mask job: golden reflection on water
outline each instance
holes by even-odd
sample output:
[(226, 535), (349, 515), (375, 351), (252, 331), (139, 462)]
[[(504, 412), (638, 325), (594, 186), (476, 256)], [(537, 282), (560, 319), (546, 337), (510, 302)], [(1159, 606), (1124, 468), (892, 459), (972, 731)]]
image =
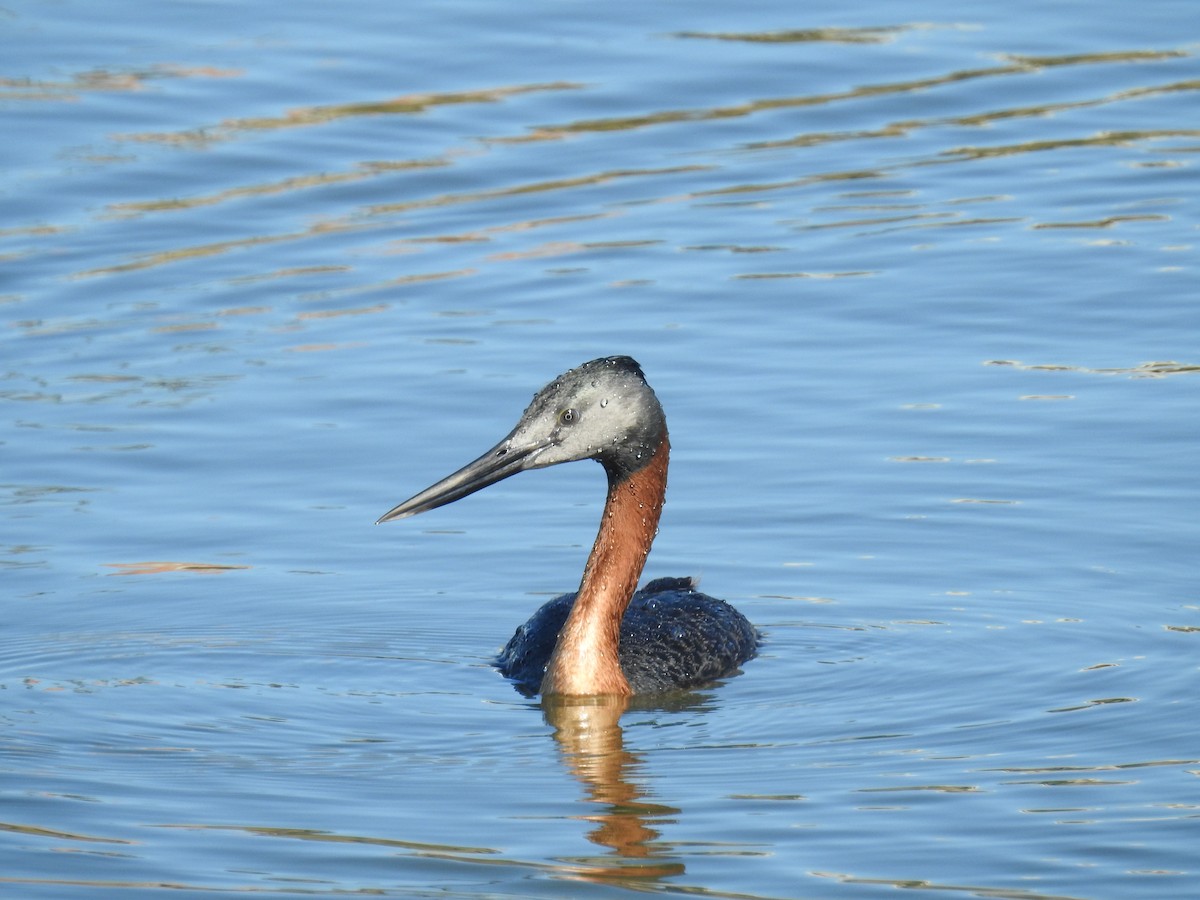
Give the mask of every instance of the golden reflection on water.
[(985, 147), (960, 147), (942, 151), (943, 161), (959, 161), (991, 158), (1071, 148), (1081, 148), (1099, 146), (1124, 146), (1135, 143), (1183, 137), (1200, 137), (1200, 129), (1158, 129), (1141, 131), (1103, 132), (1084, 137), (1049, 140), (1025, 141), (1009, 145), (997, 145)]
[[(1184, 50), (1132, 50), (1115, 52), (1043, 56), (1001, 55), (997, 65), (957, 70), (930, 77), (856, 86), (844, 91), (761, 98), (731, 105), (703, 106), (531, 126), (525, 134), (472, 138), (472, 157), (503, 145), (636, 130), (663, 125), (714, 122), (783, 110), (826, 106), (920, 93), (973, 80), (1022, 77), (1067, 67), (1148, 64), (1189, 56)], [(125, 261), (81, 270), (72, 277), (84, 278), (132, 272), (267, 245), (390, 227), (396, 218), (424, 210), (481, 204), (543, 193), (565, 194), (634, 179), (701, 180), (690, 176), (725, 170), (720, 164), (694, 164), (613, 169), (435, 194), (401, 192), (402, 200), (360, 206), (296, 230), (251, 235), (143, 253)], [(1120, 130), (994, 145), (945, 147), (880, 167), (835, 169), (776, 180), (740, 181), (732, 174), (724, 184), (639, 196), (638, 203), (694, 203), (750, 194), (763, 195), (824, 183), (879, 180), (906, 169), (1081, 147), (1115, 146), (1200, 136), (1200, 129), (1185, 128)], [(319, 126), (356, 117), (411, 116), (449, 105), (494, 104), (525, 94), (587, 90), (578, 82), (554, 81), (295, 108), (279, 116), (229, 118), (214, 125), (169, 132), (144, 132), (115, 136), (119, 140), (170, 144), (194, 150), (271, 131)], [(108, 203), (100, 218), (125, 219), (209, 207), (410, 173), (453, 168), (468, 150), (449, 146), (431, 157), (360, 162), (345, 170), (312, 172), (193, 194)], [(787, 137), (742, 142), (727, 149), (740, 154), (852, 141), (902, 138), (933, 127), (985, 127), (999, 121), (1050, 117), (1066, 111), (1200, 90), (1200, 80), (1188, 80), (1110, 91), (1099, 96), (981, 111), (963, 115), (901, 120), (867, 128), (808, 132)], [(845, 227), (887, 230), (1001, 225), (1024, 221), (1023, 217), (965, 216), (959, 211), (926, 209), (917, 203), (910, 211), (862, 215), (841, 221), (800, 225), (806, 229)], [(891, 39), (898, 31), (922, 26), (748, 33), (679, 33), (675, 38), (777, 43), (828, 42), (873, 43)], [(124, 89), (154, 78), (240, 75), (237, 71), (166, 67), (131, 76), (76, 75), (66, 86), (84, 84), (93, 90)], [(589, 211), (580, 215), (517, 220), (459, 234), (417, 235), (396, 243), (408, 251), (425, 244), (488, 240), (488, 232), (525, 229), (548, 223), (613, 214)], [(485, 262), (496, 263), (550, 256), (613, 245), (553, 240), (538, 247), (493, 254)], [(1033, 228), (1102, 228), (1130, 222), (1165, 221), (1164, 215), (1117, 215), (1078, 222), (1034, 222)], [(370, 292), (420, 280), (475, 274), (473, 267), (443, 272), (419, 273), (356, 288)], [(737, 277), (753, 278), (862, 276), (872, 271), (748, 273)], [(37, 236), (51, 236), (59, 227), (46, 224)]]
[(226, 189), (212, 194), (147, 201), (112, 203), (107, 208), (113, 218), (132, 217), (147, 213), (171, 211), (209, 206), (227, 202), (353, 182), (375, 177), (381, 174), (401, 171), (436, 168), (451, 165), (448, 160), (432, 159), (428, 160), (406, 160), (383, 163), (359, 163), (353, 171), (333, 173), (324, 172), (288, 178), (275, 182)]
[(239, 239), (203, 244), (140, 255), (128, 262), (76, 272), (69, 277), (77, 279), (131, 272), (150, 268), (165, 264), (224, 254), (234, 250), (306, 238), (318, 233), (327, 232), (328, 228), (311, 228), (299, 232), (273, 235), (257, 235)]
[(454, 194), (446, 194), (415, 200), (373, 205), (364, 210), (369, 215), (386, 215), (430, 208), (494, 200), (524, 195), (603, 185), (613, 181), (654, 176), (666, 176), (690, 174), (709, 170), (710, 166), (689, 165), (670, 167), (603, 171), (571, 178), (532, 181), (501, 188)]
[[(982, 68), (960, 70), (933, 77), (855, 87), (849, 90), (822, 94), (766, 98), (730, 106), (668, 110), (638, 116), (585, 120), (557, 125), (537, 126), (529, 135), (511, 140), (554, 140), (573, 133), (620, 131), (662, 125), (745, 117), (763, 112), (811, 106), (820, 106), (883, 96), (915, 93), (976, 79), (1033, 74), (1046, 69), (1067, 66), (1146, 62), (1153, 62), (1189, 56), (1185, 51), (1130, 51), (1054, 57), (1011, 57), (1008, 64)], [(876, 132), (849, 131), (841, 138), (872, 137), (891, 137), (928, 124), (954, 123), (954, 118), (902, 123)], [(1147, 96), (1152, 93), (1197, 89), (1195, 81), (1165, 87), (1140, 89), (1084, 104)], [(748, 145), (747, 149), (785, 146), (789, 143), (762, 142)], [(1045, 115), (1043, 108), (1037, 107), (1028, 115)], [(1011, 112), (990, 115), (1011, 116)], [(829, 135), (822, 140), (835, 139)]]
[(198, 78), (230, 78), (244, 76), (242, 69), (207, 66), (185, 66), (174, 64), (162, 64), (135, 71), (119, 71), (93, 70), (76, 73), (65, 80), (46, 80), (23, 78), (0, 78), (0, 101), (51, 101), (74, 102), (84, 93), (104, 93), (142, 91), (154, 82), (169, 79)]
[(936, 891), (953, 895), (986, 898), (993, 900), (1084, 900), (1076, 895), (1052, 894), (1025, 888), (1000, 888), (981, 885), (942, 883), (920, 879), (890, 879), (863, 877), (845, 873), (814, 871), (809, 874), (816, 877), (834, 880), (842, 884), (862, 886), (877, 886), (892, 889), (924, 891)]
[(0, 822), (0, 831), (17, 833), (65, 840), (89, 842), (124, 844), (132, 844), (132, 841), (121, 839), (82, 834), (13, 823)]
[(178, 572), (209, 575), (252, 568), (248, 565), (238, 565), (169, 561), (147, 561), (145, 562), (119, 563), (108, 563), (104, 566), (120, 570), (107, 574), (118, 576), (141, 575), (151, 575)]
[(525, 93), (581, 89), (584, 85), (568, 82), (506, 86), (470, 91), (418, 94), (377, 101), (354, 102), (294, 108), (282, 116), (228, 119), (216, 125), (182, 131), (129, 133), (116, 137), (130, 141), (163, 143), (201, 147), (233, 139), (243, 134), (281, 129), (316, 126), (351, 117), (391, 115), (417, 115), (439, 106), (463, 104), (495, 103)]
[[(220, 255), (251, 247), (306, 239), (338, 232), (360, 231), (382, 226), (365, 222), (363, 217), (387, 216), (423, 209), (487, 201), (533, 193), (556, 191), (599, 185), (616, 180), (640, 177), (684, 174), (704, 170), (700, 165), (658, 169), (603, 172), (576, 178), (526, 183), (501, 189), (446, 195), (388, 204), (373, 205), (344, 219), (323, 222), (300, 231), (271, 235), (258, 235), (145, 254), (127, 262), (77, 272), (71, 277), (79, 279), (125, 273), (193, 259)], [(402, 277), (363, 288), (367, 290), (419, 281), (470, 274), (475, 271), (465, 269), (452, 272), (421, 273)], [(141, 204), (140, 213), (184, 208), (188, 205), (173, 202)], [(537, 226), (538, 221), (521, 221), (503, 226), (502, 230), (521, 230)]]
[(1132, 366), (1095, 368), (1063, 364), (1027, 364), (1013, 360), (988, 360), (983, 364), (990, 366), (1002, 366), (1031, 371), (1072, 372), (1105, 375), (1125, 375), (1135, 378), (1158, 378), (1179, 374), (1194, 374), (1200, 372), (1200, 364), (1182, 363), (1174, 361), (1157, 361), (1147, 362)]

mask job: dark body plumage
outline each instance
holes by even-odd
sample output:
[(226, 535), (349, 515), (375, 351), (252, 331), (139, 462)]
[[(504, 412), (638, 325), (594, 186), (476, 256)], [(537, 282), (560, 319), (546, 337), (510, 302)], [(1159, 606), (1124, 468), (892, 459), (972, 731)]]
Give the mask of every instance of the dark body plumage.
[[(621, 667), (634, 694), (655, 694), (696, 688), (735, 673), (742, 664), (756, 655), (759, 639), (757, 629), (729, 603), (695, 590), (694, 579), (665, 577), (651, 581), (635, 593), (621, 621), (619, 655)], [(524, 694), (531, 697), (538, 693), (548, 660), (577, 595), (574, 591), (548, 601), (520, 626), (496, 659), (497, 668)]]

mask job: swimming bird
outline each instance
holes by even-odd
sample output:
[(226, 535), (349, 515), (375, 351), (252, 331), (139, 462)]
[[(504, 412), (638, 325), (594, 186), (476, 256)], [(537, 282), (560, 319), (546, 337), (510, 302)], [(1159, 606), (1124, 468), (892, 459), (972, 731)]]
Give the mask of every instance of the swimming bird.
[(601, 523), (577, 592), (565, 594), (546, 603), (516, 631), (495, 662), (524, 694), (581, 696), (651, 694), (695, 688), (732, 674), (756, 653), (760, 635), (745, 617), (727, 603), (699, 592), (692, 578), (658, 578), (635, 590), (658, 526), (665, 495), (670, 445), (664, 413), (639, 364), (627, 355), (592, 360), (562, 374), (538, 392), (511, 432), (482, 456), (383, 514), (378, 523), (412, 516), (453, 502), (517, 473), (583, 459), (599, 461), (607, 474), (608, 490)]

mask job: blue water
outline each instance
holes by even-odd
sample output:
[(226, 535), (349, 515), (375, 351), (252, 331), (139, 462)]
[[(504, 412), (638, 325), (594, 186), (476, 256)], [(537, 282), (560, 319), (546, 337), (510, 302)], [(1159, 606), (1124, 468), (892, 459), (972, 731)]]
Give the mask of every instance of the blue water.
[[(84, 3), (20, 0), (0, 19), (0, 604), (0, 895), (24, 898), (273, 896), (614, 897), (650, 892), (748, 898), (814, 897), (1189, 898), (1200, 894), (1200, 595), (1196, 575), (1200, 499), (1197, 54), (1191, 2), (1069, 4), (558, 4)], [(636, 356), (667, 410), (674, 445), (668, 501), (646, 576), (690, 575), (750, 616), (767, 640), (743, 674), (686, 701), (625, 711), (547, 710), (517, 694), (489, 665), (494, 653), (545, 597), (575, 588), (603, 500), (602, 470), (582, 464), (526, 474), (420, 518), (374, 527), (376, 517), (503, 437), (534, 391), (564, 368), (614, 352)]]

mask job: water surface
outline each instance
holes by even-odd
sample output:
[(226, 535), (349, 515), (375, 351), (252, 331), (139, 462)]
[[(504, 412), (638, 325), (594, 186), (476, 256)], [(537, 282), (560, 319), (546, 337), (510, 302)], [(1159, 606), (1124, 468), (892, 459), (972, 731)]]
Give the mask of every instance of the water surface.
[[(0, 315), (0, 576), (5, 624), (0, 654), (0, 893), (17, 897), (304, 895), (611, 897), (650, 892), (744, 898), (817, 897), (1187, 898), (1199, 892), (1200, 766), (1197, 424), (1197, 56), (1190, 4), (1048, 4), (755, 4), (410, 4), (46, 3), (8, 5), (0, 77)], [(763, 653), (723, 686), (612, 716), (593, 708), (546, 709), (520, 696), (490, 666), (492, 655), (537, 603), (576, 586), (604, 494), (601, 469), (583, 464), (528, 474), (420, 518), (374, 528), (374, 518), (501, 438), (535, 390), (567, 366), (614, 352), (638, 357), (668, 411), (674, 449), (669, 498), (647, 576), (694, 574), (763, 629)]]

